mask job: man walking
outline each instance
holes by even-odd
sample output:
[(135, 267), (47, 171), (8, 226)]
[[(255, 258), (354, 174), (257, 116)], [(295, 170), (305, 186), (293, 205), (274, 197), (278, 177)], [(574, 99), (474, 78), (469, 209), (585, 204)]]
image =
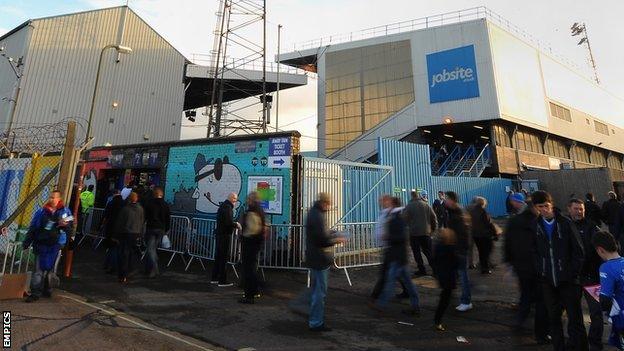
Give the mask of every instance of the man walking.
[(345, 242), (345, 239), (337, 236), (335, 232), (330, 232), (327, 226), (326, 215), (327, 211), (331, 208), (331, 199), (328, 193), (320, 193), (317, 200), (309, 211), (306, 220), (306, 262), (310, 270), (311, 288), (311, 293), (309, 319), (308, 323), (310, 330), (315, 332), (332, 331), (324, 324), (324, 309), (329, 270), (333, 262), (333, 246), (337, 243)]
[[(585, 257), (582, 267), (580, 281), (582, 286), (591, 286), (600, 284), (599, 271), (602, 260), (598, 255), (592, 243), (595, 234), (600, 231), (596, 224), (586, 217), (584, 201), (577, 199), (571, 199), (568, 204), (568, 212), (572, 221), (578, 232), (582, 241)], [(603, 321), (603, 317), (600, 305), (591, 295), (584, 291), (585, 299), (589, 309), (591, 322), (588, 335), (590, 350), (602, 350)]]
[(426, 192), (419, 193), (414, 190), (411, 194), (412, 198), (408, 205), (404, 208), (403, 213), (407, 223), (411, 247), (414, 258), (418, 268), (414, 275), (417, 276), (422, 276), (426, 275), (426, 270), (421, 253), (422, 252), (425, 256), (429, 265), (431, 266), (431, 254), (432, 244), (431, 235), (437, 228), (437, 218), (432, 208), (425, 200)]
[(72, 236), (73, 217), (70, 210), (64, 205), (61, 199), (61, 193), (54, 189), (45, 205), (35, 212), (25, 239), (22, 245), (25, 250), (32, 245), (36, 257), (35, 264), (35, 271), (31, 279), (31, 288), (30, 295), (26, 298), (25, 302), (33, 302), (38, 300), (41, 296), (46, 297), (51, 297), (50, 273), (53, 273), (54, 268), (60, 248), (66, 243), (68, 237)]
[[(570, 349), (579, 350), (588, 350), (588, 343), (586, 331), (584, 327), (581, 305), (582, 289), (579, 282), (584, 258), (583, 249), (578, 232), (569, 219), (555, 213), (551, 195), (544, 191), (537, 191), (530, 196), (539, 213), (536, 229), (536, 239), (534, 247), (534, 262), (542, 283), (544, 298), (547, 307), (553, 346), (555, 351)], [(569, 343), (566, 347), (562, 324), (562, 309), (566, 310), (568, 318), (568, 329)]]
[(458, 194), (452, 191), (445, 192), (445, 205), (447, 212), (447, 228), (453, 231), (456, 237), (456, 246), (458, 261), (458, 273), (461, 281), (462, 289), (462, 293), (460, 299), (460, 304), (456, 308), (457, 311), (464, 312), (472, 309), (470, 283), (468, 276), (468, 252), (470, 237), (470, 219), (465, 210), (459, 204)]
[(132, 192), (128, 197), (128, 204), (123, 207), (119, 214), (117, 226), (115, 230), (116, 239), (119, 241), (118, 276), (119, 282), (123, 284), (128, 282), (128, 276), (132, 269), (134, 259), (135, 259), (134, 253), (137, 242), (142, 236), (144, 227), (145, 219), (144, 210), (138, 202), (139, 198), (138, 193)]
[(216, 251), (214, 267), (213, 266), (211, 284), (218, 284), (218, 287), (226, 287), (233, 286), (233, 283), (228, 283), (227, 278), (227, 263), (229, 256), (231, 241), (231, 235), (236, 228), (240, 229), (240, 224), (234, 221), (234, 205), (238, 200), (238, 195), (235, 193), (230, 193), (227, 199), (221, 203), (218, 209), (216, 219), (217, 222), (215, 231), (216, 241)]
[(146, 263), (145, 270), (146, 275), (150, 278), (154, 278), (159, 274), (157, 248), (163, 237), (170, 230), (170, 210), (169, 206), (163, 199), (164, 194), (162, 188), (156, 187), (153, 192), (153, 197), (145, 201), (146, 234), (145, 235), (147, 251), (145, 263)]
[(105, 239), (104, 240), (104, 246), (107, 248), (105, 262), (105, 271), (110, 274), (114, 273), (118, 266), (118, 260), (119, 242), (114, 239), (116, 226), (119, 214), (124, 205), (124, 201), (123, 201), (119, 190), (115, 190), (111, 199), (106, 205), (104, 210), (102, 227), (103, 227)]

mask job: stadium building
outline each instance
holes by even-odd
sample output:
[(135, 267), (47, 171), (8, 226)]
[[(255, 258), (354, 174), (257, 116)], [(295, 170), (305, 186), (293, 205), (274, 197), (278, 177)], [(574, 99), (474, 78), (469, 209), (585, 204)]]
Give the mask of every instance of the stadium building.
[(488, 9), (479, 7), (317, 40), (296, 46), (294, 51), (280, 55), (276, 61), (318, 73), (318, 151), (330, 157), (354, 161), (374, 161), (377, 153), (377, 140), (381, 137), (430, 144), (433, 175), (462, 176), (495, 176), (514, 177), (526, 170), (608, 167), (614, 181), (624, 180), (623, 162), (624, 152), (624, 102), (581, 73), (581, 70)]

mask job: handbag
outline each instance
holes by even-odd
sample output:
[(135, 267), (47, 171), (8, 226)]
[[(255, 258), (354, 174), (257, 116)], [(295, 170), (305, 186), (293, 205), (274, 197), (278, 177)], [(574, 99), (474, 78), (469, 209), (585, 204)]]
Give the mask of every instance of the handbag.
[(167, 234), (164, 234), (161, 240), (161, 248), (166, 249), (170, 249), (171, 247), (171, 242)]

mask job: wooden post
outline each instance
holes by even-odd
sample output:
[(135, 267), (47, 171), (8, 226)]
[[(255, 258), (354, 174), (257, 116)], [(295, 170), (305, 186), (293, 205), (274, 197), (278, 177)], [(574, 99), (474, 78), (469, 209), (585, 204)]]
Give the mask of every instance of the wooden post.
[(74, 145), (75, 141), (76, 126), (76, 122), (70, 121), (68, 123), (65, 144), (62, 157), (58, 182), (58, 189), (61, 193), (63, 202), (68, 204), (73, 182), (75, 165), (75, 149)]

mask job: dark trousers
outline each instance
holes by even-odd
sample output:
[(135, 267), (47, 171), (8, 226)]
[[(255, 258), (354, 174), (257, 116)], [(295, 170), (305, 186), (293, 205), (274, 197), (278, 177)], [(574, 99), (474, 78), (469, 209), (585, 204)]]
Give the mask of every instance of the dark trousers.
[(218, 281), (219, 284), (227, 284), (227, 264), (229, 256), (231, 238), (230, 235), (223, 235), (217, 234), (216, 239), (216, 246), (215, 263), (213, 267), (212, 274), (212, 281)]
[(431, 237), (427, 235), (423, 235), (421, 236), (410, 236), (410, 244), (414, 258), (417, 264), (418, 271), (422, 273), (426, 272), (426, 271), (422, 257), (421, 252), (424, 254), (430, 266), (431, 262), (432, 242)]
[(530, 313), (532, 304), (535, 306), (534, 329), (534, 333), (536, 340), (542, 340), (547, 337), (549, 328), (548, 323), (548, 314), (544, 302), (541, 283), (539, 283), (536, 277), (519, 277), (520, 293), (521, 293), (518, 314), (518, 326), (522, 325)]
[(450, 303), (452, 293), (453, 289), (449, 288), (445, 288), (441, 290), (439, 301), (435, 313), (434, 321), (435, 325), (441, 324), (442, 318)]
[[(375, 285), (371, 294), (371, 299), (375, 300), (379, 299), (384, 288), (387, 275), (390, 266), (384, 258), (384, 261), (380, 268), (379, 275), (378, 279)], [(399, 280), (402, 288), (402, 292), (407, 295), (407, 290), (403, 282)]]
[(135, 250), (136, 242), (137, 235), (133, 234), (122, 234), (120, 240), (118, 250), (118, 278), (127, 278), (129, 273), (132, 269), (133, 262), (135, 258)]
[[(542, 284), (544, 299), (547, 308), (550, 325), (550, 334), (552, 338), (553, 349), (556, 351), (571, 350), (588, 351), (588, 343), (587, 336), (583, 321), (583, 317), (581, 305), (582, 291), (581, 285), (564, 282), (555, 287), (547, 283)], [(565, 342), (562, 323), (562, 309), (566, 310), (568, 318), (568, 331), (569, 341), (567, 347)]]
[(599, 302), (597, 301), (590, 295), (586, 291), (582, 291), (585, 297), (586, 302), (588, 306), (590, 317), (590, 325), (588, 335), (590, 350), (603, 350), (602, 338), (604, 329), (604, 323), (602, 310)]
[(482, 272), (488, 271), (490, 268), (490, 257), (492, 249), (493, 243), (492, 238), (486, 237), (474, 237), (474, 242), (477, 247), (478, 251), (479, 257), (480, 268)]
[(258, 254), (261, 247), (262, 241), (258, 240), (255, 238), (243, 238), (241, 244), (241, 253), (243, 277), (244, 293), (246, 298), (252, 298), (259, 293), (258, 286), (257, 266)]

